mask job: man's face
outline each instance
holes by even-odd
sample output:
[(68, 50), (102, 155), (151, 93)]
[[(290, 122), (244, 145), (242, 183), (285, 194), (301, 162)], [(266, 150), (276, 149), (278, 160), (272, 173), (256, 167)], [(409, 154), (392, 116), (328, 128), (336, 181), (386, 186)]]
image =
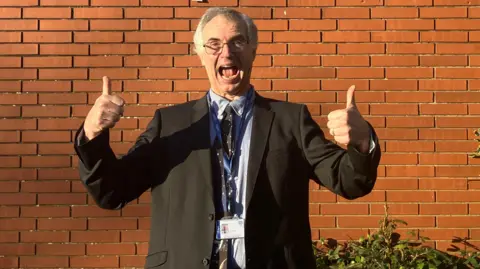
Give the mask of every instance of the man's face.
[(233, 21), (219, 15), (214, 18), (206, 24), (203, 30), (203, 37), (205, 48), (199, 55), (203, 66), (205, 67), (212, 89), (218, 94), (222, 96), (230, 96), (241, 95), (249, 88), (250, 82), (250, 75), (255, 55), (255, 51), (248, 42), (246, 24)]

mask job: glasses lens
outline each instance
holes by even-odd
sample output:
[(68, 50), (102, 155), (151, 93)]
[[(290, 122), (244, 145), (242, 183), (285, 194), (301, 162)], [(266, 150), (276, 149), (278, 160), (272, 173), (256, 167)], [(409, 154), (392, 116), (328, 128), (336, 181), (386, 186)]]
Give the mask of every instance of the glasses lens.
[(212, 47), (208, 45), (204, 45), (205, 50), (207, 54), (214, 54), (219, 50), (216, 48)]
[[(224, 43), (220, 43), (214, 42), (216, 43), (209, 43), (204, 45), (205, 51), (209, 54), (218, 54), (222, 49), (225, 44)], [(237, 40), (230, 43), (228, 43), (229, 50), (233, 52), (240, 52), (244, 50), (246, 46), (247, 42), (243, 40)]]
[(246, 44), (246, 42), (242, 40), (238, 40), (234, 42), (233, 43), (232, 50), (241, 51), (245, 48)]

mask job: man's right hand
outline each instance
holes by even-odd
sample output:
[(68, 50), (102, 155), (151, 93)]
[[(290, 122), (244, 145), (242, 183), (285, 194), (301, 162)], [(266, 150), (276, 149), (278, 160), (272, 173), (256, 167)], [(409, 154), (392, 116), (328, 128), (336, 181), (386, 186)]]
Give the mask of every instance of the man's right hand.
[(114, 127), (116, 123), (120, 120), (121, 116), (123, 116), (125, 102), (122, 98), (116, 95), (112, 95), (110, 81), (108, 77), (104, 76), (103, 79), (103, 88), (102, 95), (96, 99), (95, 104), (89, 112), (85, 120), (84, 127), (84, 131), (87, 138), (91, 140), (100, 134), (105, 129)]

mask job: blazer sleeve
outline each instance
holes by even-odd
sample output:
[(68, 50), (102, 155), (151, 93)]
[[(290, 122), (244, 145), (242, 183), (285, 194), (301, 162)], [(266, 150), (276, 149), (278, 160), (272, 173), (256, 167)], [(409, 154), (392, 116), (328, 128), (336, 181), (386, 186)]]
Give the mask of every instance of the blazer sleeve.
[(129, 202), (137, 198), (151, 186), (152, 176), (152, 166), (153, 158), (159, 154), (153, 154), (155, 146), (158, 143), (161, 125), (161, 119), (160, 112), (158, 109), (153, 118), (148, 125), (146, 129), (137, 139), (133, 147), (122, 158), (117, 158), (110, 146), (109, 141), (109, 130), (106, 130), (93, 139), (87, 142), (85, 139), (82, 125), (76, 133), (74, 147), (79, 159), (79, 169), (80, 177), (84, 185), (99, 207), (106, 209), (119, 209), (125, 206)]
[(324, 186), (333, 192), (349, 200), (361, 197), (371, 192), (374, 186), (377, 176), (377, 170), (380, 160), (381, 154), (378, 139), (372, 126), (369, 123), (373, 141), (375, 145), (374, 149), (368, 154), (364, 154), (358, 151), (352, 146), (348, 146), (346, 150), (337, 145), (330, 140), (326, 139), (323, 132), (311, 116), (306, 106), (302, 105), (300, 112), (300, 133), (302, 146), (304, 155), (311, 168), (311, 178), (319, 184)]

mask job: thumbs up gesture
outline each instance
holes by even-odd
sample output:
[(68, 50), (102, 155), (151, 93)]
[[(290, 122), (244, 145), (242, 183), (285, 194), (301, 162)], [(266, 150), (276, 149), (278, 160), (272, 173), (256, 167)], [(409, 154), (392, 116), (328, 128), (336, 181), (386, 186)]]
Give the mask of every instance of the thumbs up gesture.
[(346, 108), (333, 111), (328, 114), (328, 119), (327, 126), (331, 135), (332, 135), (337, 142), (346, 145), (352, 145), (357, 148), (360, 152), (368, 153), (370, 141), (370, 131), (367, 123), (358, 110), (356, 106), (354, 94), (355, 92), (355, 86), (351, 86), (347, 92), (347, 97)]
[(110, 79), (104, 75), (103, 80), (103, 86), (102, 95), (97, 98), (94, 105), (88, 114), (85, 120), (84, 126), (84, 130), (86, 137), (90, 140), (99, 135), (105, 129), (114, 127), (115, 125), (120, 119), (123, 114), (124, 110), (124, 100), (120, 97), (116, 95), (112, 95)]

